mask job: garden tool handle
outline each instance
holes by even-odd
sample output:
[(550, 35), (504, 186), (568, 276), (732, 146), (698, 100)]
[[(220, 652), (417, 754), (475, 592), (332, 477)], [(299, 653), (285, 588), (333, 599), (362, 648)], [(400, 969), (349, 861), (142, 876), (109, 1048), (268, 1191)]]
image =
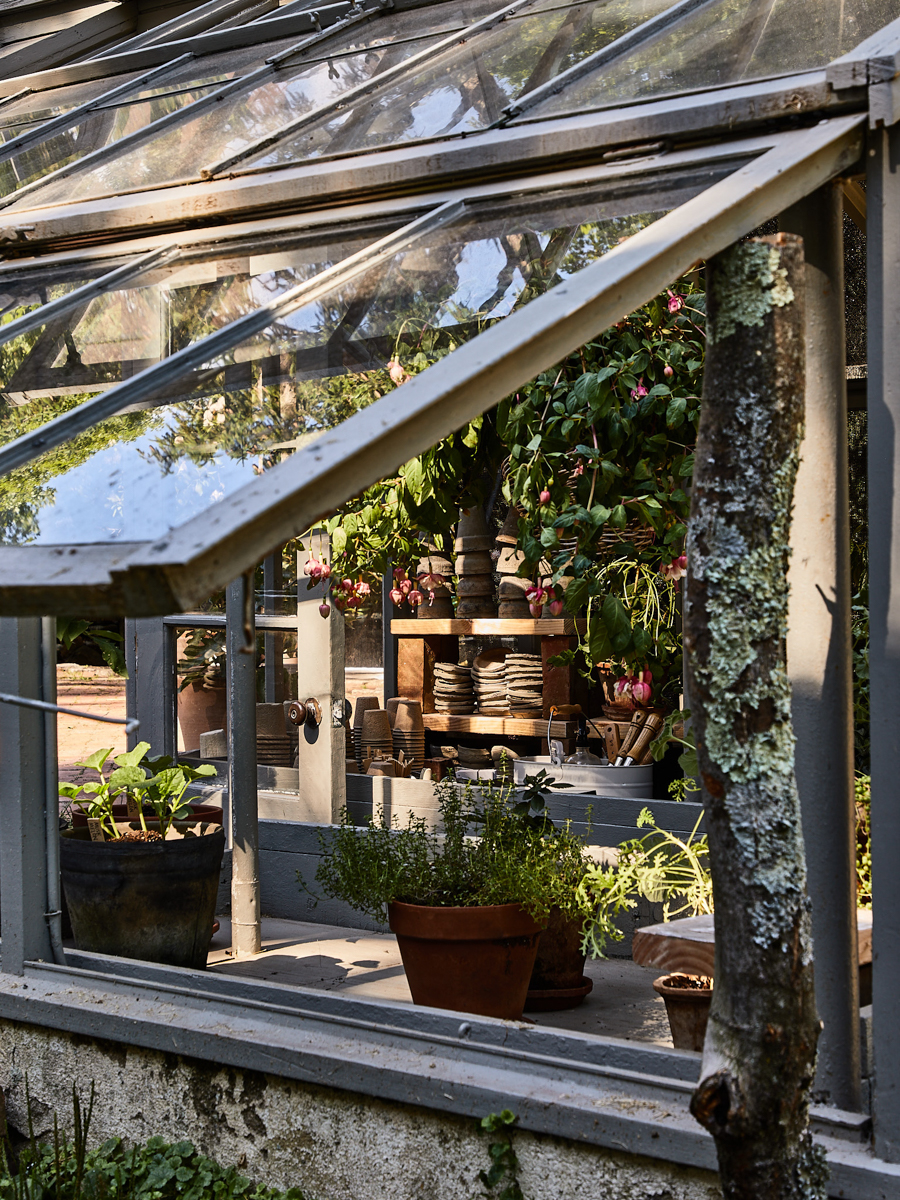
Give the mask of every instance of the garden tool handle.
[(626, 767), (641, 762), (650, 744), (663, 724), (663, 719), (659, 714), (651, 713), (648, 714), (638, 735), (631, 747), (625, 762)]
[(639, 734), (647, 714), (642, 710), (636, 710), (633, 714), (630, 725), (622, 742), (614, 765), (621, 766), (625, 764), (626, 757), (630, 754), (631, 748)]

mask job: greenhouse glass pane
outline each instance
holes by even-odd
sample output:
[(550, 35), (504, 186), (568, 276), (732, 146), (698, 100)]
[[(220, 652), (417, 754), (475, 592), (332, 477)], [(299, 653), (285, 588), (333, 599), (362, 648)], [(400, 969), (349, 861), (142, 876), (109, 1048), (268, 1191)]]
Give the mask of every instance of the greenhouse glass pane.
[(136, 79), (142, 72), (133, 71), (123, 74), (77, 83), (29, 94), (0, 105), (0, 137), (7, 142), (12, 135), (7, 132), (11, 126), (22, 127), (48, 120), (100, 96), (112, 88)]
[[(290, 67), (285, 66), (253, 87), (239, 91), (206, 109), (126, 149), (120, 156), (50, 182), (21, 201), (16, 207), (49, 204), (197, 178), (204, 166), (241, 150), (323, 104), (427, 47), (433, 41), (498, 9), (498, 0), (467, 0), (462, 4), (447, 4), (377, 17), (360, 24)], [(133, 118), (130, 111), (144, 106), (129, 104), (115, 110), (130, 132), (148, 122), (140, 114)], [(13, 190), (3, 175), (6, 165), (0, 165), (0, 195)], [(178, 104), (170, 96), (151, 103)], [(156, 77), (152, 86), (159, 87), (162, 81)]]
[[(470, 207), (457, 222), (423, 234), (404, 250), (274, 322), (173, 384), (169, 381), (156, 400), (110, 418), (0, 480), (0, 541), (47, 544), (130, 541), (156, 538), (199, 513), (397, 385), (405, 373), (415, 373), (604, 254), (615, 245), (728, 173), (736, 165), (721, 163), (715, 170), (705, 167), (662, 192), (622, 188), (614, 194), (598, 185)], [(8, 411), (0, 437), (6, 441), (55, 414), (56, 408), (30, 416), (28, 405)]]
[(566, 87), (563, 91), (527, 111), (528, 119), (624, 104), (673, 93), (702, 89), (821, 68), (900, 16), (900, 0), (714, 0), (632, 51)]
[(534, 11), (531, 6), (496, 26), (445, 52), (424, 66), (364, 98), (358, 105), (339, 111), (246, 162), (246, 166), (261, 168), (283, 165), (322, 155), (376, 148), (416, 139), (445, 137), (481, 129), (499, 119), (505, 106), (672, 5), (675, 0), (601, 0), (594, 2)]

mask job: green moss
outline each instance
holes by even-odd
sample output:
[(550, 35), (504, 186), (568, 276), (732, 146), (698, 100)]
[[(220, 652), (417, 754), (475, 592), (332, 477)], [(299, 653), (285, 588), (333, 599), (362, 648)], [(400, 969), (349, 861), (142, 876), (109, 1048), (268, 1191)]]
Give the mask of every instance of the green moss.
[(788, 282), (786, 270), (780, 266), (781, 255), (777, 248), (758, 242), (747, 242), (732, 247), (720, 256), (722, 267), (717, 283), (717, 314), (714, 328), (708, 328), (709, 342), (720, 341), (734, 333), (738, 326), (760, 327), (769, 311), (775, 307), (782, 307), (794, 301), (794, 293)]

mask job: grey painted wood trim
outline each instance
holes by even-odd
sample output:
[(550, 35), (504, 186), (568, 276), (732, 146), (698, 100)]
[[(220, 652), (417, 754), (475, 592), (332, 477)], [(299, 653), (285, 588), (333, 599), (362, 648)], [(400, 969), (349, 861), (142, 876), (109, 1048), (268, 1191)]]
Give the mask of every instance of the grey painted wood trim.
[(873, 83), (888, 82), (894, 78), (900, 68), (900, 18), (890, 23), (846, 54), (832, 61), (826, 68), (826, 80), (837, 90), (863, 86)]
[(8, 211), (9, 228), (0, 228), (0, 239), (15, 240), (22, 228), (30, 245), (49, 243), (64, 246), (68, 240), (95, 233), (113, 237), (117, 230), (183, 229), (200, 220), (236, 220), (257, 210), (351, 202), (379, 194), (409, 193), (431, 187), (452, 188), (520, 174), (526, 161), (532, 173), (598, 162), (611, 148), (690, 138), (702, 132), (710, 136), (733, 137), (778, 120), (818, 112), (824, 117), (866, 108), (865, 89), (837, 94), (826, 84), (823, 71), (622, 108), (539, 121), (528, 120), (461, 138), (406, 144), (395, 148), (340, 156), (273, 170), (249, 171), (224, 180), (176, 184), (153, 191), (124, 192), (71, 204)]

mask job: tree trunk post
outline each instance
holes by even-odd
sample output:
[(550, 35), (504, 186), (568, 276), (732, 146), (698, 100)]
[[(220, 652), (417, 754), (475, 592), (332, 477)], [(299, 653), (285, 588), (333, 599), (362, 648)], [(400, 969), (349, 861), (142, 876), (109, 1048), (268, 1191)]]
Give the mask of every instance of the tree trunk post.
[(731, 1200), (812, 1200), (825, 1195), (825, 1166), (808, 1133), (808, 1108), (819, 1026), (815, 1008), (810, 916), (798, 794), (794, 774), (794, 742), (785, 649), (790, 515), (803, 426), (805, 358), (803, 241), (788, 234), (737, 244), (708, 263), (708, 344), (688, 539), (689, 576), (683, 621), (715, 897), (715, 985), (699, 1083), (691, 1111), (715, 1137), (724, 1196)]

